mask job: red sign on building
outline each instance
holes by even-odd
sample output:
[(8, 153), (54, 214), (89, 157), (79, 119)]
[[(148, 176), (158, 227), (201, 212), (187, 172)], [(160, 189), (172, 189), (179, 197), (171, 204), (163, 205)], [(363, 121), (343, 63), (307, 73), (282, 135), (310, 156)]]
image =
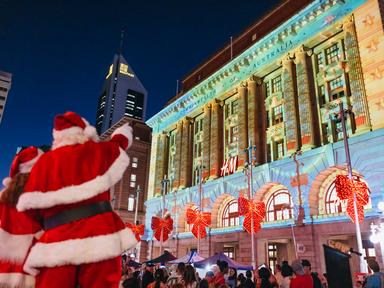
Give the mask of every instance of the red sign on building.
[(228, 175), (234, 173), (237, 169), (238, 160), (238, 156), (234, 156), (234, 157), (227, 158), (226, 161), (225, 159), (221, 168), (221, 174), (219, 175), (223, 176)]

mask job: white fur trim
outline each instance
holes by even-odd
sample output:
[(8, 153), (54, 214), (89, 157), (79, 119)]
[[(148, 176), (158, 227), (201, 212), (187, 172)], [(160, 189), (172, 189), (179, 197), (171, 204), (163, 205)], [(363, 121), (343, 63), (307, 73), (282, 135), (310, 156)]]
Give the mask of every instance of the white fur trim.
[(133, 140), (133, 128), (126, 123), (125, 124), (120, 127), (119, 127), (112, 133), (111, 137), (115, 136), (120, 134), (124, 136), (128, 139), (128, 145), (127, 149), (132, 146)]
[(35, 278), (32, 276), (20, 273), (0, 273), (0, 287), (13, 288), (31, 288), (35, 287)]
[(0, 228), (0, 260), (4, 260), (9, 261), (13, 263), (23, 263), (24, 260), (32, 243), (32, 240), (34, 236), (33, 234), (29, 234), (19, 235), (12, 234)]
[(32, 159), (19, 165), (19, 172), (22, 173), (29, 173), (34, 165), (40, 157), (44, 152), (42, 150), (38, 149), (37, 148), (37, 152), (38, 154)]
[(3, 179), (2, 182), (2, 183), (5, 188), (9, 187), (9, 186), (11, 183), (12, 182), (12, 178), (11, 177), (7, 177)]
[(75, 135), (82, 134), (84, 129), (80, 127), (76, 126), (68, 128), (61, 130), (57, 130), (53, 129), (53, 133), (52, 131), (53, 137), (55, 139), (62, 138)]
[(31, 250), (24, 266), (24, 270), (28, 273), (35, 275), (38, 269), (42, 267), (51, 267), (67, 265), (77, 265), (97, 262), (113, 258), (118, 256), (126, 250), (136, 245), (137, 241), (134, 234), (130, 229), (126, 228), (116, 233), (80, 239), (75, 239), (51, 243), (36, 243)]
[(120, 153), (114, 162), (105, 173), (87, 182), (77, 185), (64, 187), (58, 190), (43, 192), (38, 191), (22, 193), (17, 204), (17, 208), (19, 211), (23, 211), (31, 209), (48, 208), (58, 205), (77, 203), (91, 198), (106, 191), (120, 180), (129, 164), (129, 158), (124, 150), (120, 148)]
[(99, 140), (99, 136), (98, 136), (96, 128), (90, 125), (88, 125), (84, 130), (84, 134), (86, 137), (95, 141), (98, 141)]

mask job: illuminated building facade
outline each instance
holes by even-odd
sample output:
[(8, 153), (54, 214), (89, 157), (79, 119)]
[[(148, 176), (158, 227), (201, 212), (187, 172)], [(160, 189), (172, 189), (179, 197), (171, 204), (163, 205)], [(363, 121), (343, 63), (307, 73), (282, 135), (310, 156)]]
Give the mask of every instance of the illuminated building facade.
[(125, 59), (121, 54), (116, 54), (114, 58), (113, 62), (110, 66), (99, 98), (96, 119), (96, 128), (99, 134), (103, 133), (125, 116), (144, 121), (145, 119), (147, 95), (147, 92), (135, 73)]
[[(185, 210), (198, 204), (198, 185), (195, 170), (201, 163), (204, 167), (203, 210), (212, 212), (212, 225), (206, 238), (202, 240), (201, 255), (205, 257), (223, 251), (240, 262), (251, 263), (250, 236), (243, 230), (238, 212), (237, 197), (247, 192), (247, 180), (243, 170), (246, 159), (245, 149), (249, 142), (256, 146), (256, 165), (253, 169), (253, 189), (256, 198), (266, 204), (267, 216), (256, 236), (256, 254), (257, 264), (265, 263), (272, 267), (283, 260), (291, 261), (298, 257), (310, 260), (313, 271), (326, 272), (322, 245), (327, 244), (344, 251), (352, 247), (356, 250), (355, 226), (345, 213), (345, 204), (337, 198), (334, 183), (337, 174), (346, 174), (346, 161), (340, 124), (332, 120), (338, 101), (343, 101), (345, 107), (353, 105), (353, 114), (347, 119), (347, 124), (354, 176), (367, 183), (370, 189), (370, 202), (365, 207), (365, 220), (361, 225), (365, 257), (374, 257), (383, 264), (383, 250), (369, 242), (369, 224), (378, 220), (377, 202), (384, 200), (381, 176), (384, 170), (384, 60), (383, 3), (377, 0), (331, 0), (299, 1), (287, 0), (277, 7), (233, 41), (233, 47), (225, 47), (183, 80), (183, 91), (170, 100), (162, 110), (146, 122), (153, 130), (146, 221), (146, 239), (150, 244), (148, 259), (159, 254), (159, 244), (153, 237), (150, 227), (151, 216), (161, 212), (162, 181), (166, 176), (170, 186), (165, 197), (166, 209), (171, 212), (176, 223), (172, 237), (164, 245), (179, 257), (189, 250), (197, 248), (197, 241), (192, 235), (185, 218)], [(302, 200), (305, 214), (304, 225), (297, 225), (299, 186), (302, 193)], [(300, 148), (302, 155), (297, 157), (301, 163), (299, 184), (296, 175), (296, 164), (290, 156)], [(358, 259), (352, 255), (351, 261), (353, 272), (358, 268)], [(234, 53), (233, 60), (229, 58), (231, 48)]]
[[(133, 141), (132, 146), (126, 151), (130, 159), (130, 163), (121, 180), (111, 188), (112, 202), (114, 210), (118, 213), (125, 223), (128, 222), (134, 224), (136, 205), (137, 203), (138, 211), (137, 219), (142, 225), (145, 221), (145, 206), (144, 204), (147, 199), (147, 195), (145, 192), (148, 188), (149, 163), (150, 159), (151, 143), (151, 129), (142, 121), (128, 117), (124, 117), (100, 136), (101, 141), (108, 139), (115, 129), (127, 122), (133, 129)], [(128, 252), (135, 254), (137, 260), (140, 261), (144, 260), (146, 256), (147, 242), (143, 241)], [(136, 197), (139, 188), (139, 192), (138, 203)]]
[(0, 124), (4, 113), (6, 103), (8, 94), (11, 87), (12, 78), (12, 74), (6, 72), (0, 71)]

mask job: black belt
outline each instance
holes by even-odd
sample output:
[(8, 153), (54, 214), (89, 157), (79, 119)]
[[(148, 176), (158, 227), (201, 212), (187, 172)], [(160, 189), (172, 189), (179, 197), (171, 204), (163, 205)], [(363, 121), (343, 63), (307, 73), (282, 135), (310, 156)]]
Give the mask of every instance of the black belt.
[(64, 211), (56, 214), (52, 216), (45, 219), (43, 224), (44, 226), (44, 230), (48, 230), (56, 227), (62, 225), (72, 222), (76, 221), (103, 213), (113, 211), (113, 210), (109, 201), (104, 201), (102, 202), (98, 202), (83, 206)]

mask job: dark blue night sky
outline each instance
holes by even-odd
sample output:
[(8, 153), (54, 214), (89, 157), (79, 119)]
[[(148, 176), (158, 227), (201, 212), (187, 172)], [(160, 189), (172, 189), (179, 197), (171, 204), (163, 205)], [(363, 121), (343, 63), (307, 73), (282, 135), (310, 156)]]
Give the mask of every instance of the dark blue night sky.
[(125, 29), (125, 38), (123, 54), (149, 93), (147, 119), (159, 111), (167, 100), (175, 94), (177, 79), (181, 79), (195, 67), (220, 48), (229, 43), (230, 36), (236, 36), (279, 2), (278, 0), (230, 1), (209, 0), (179, 1), (162, 0), (140, 1), (125, 0), (95, 1), (50, 0), (38, 1), (0, 0), (0, 70), (13, 73), (13, 82), (0, 128), (0, 180), (6, 176), (17, 146), (50, 144), (53, 117), (57, 114), (70, 110), (77, 112), (94, 124), (98, 97), (108, 68), (119, 45), (120, 30)]

